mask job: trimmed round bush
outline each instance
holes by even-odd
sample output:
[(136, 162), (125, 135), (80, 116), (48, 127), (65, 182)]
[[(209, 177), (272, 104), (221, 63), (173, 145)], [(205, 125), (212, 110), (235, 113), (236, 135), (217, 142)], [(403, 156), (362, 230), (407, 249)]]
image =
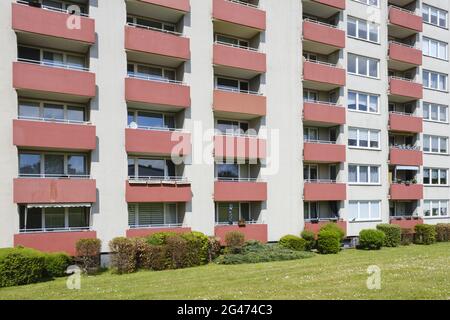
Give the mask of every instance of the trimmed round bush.
[(67, 275), (66, 272), (67, 268), (71, 265), (72, 260), (67, 254), (63, 253), (48, 253), (50, 254), (45, 254), (45, 261), (46, 273), (48, 277), (63, 277)]
[(211, 262), (219, 256), (221, 252), (221, 248), (220, 239), (216, 237), (208, 237), (208, 256), (209, 262)]
[(412, 244), (414, 240), (414, 233), (413, 229), (409, 228), (402, 228), (401, 231), (401, 245), (403, 246), (407, 246)]
[(436, 241), (436, 230), (435, 226), (431, 225), (423, 224), (419, 224), (415, 226), (415, 232), (414, 243), (417, 244), (430, 245), (435, 243)]
[(314, 232), (306, 230), (304, 230), (301, 234), (301, 238), (305, 240), (306, 241), (305, 250), (309, 251), (314, 249), (316, 246), (316, 236)]
[(179, 235), (174, 235), (166, 238), (165, 251), (166, 249), (166, 264), (169, 269), (178, 269), (183, 268), (190, 267), (191, 260), (191, 256), (189, 253), (189, 246), (188, 241)]
[(136, 271), (136, 248), (135, 243), (130, 238), (119, 237), (115, 238), (109, 242), (109, 246), (112, 254), (111, 259), (111, 267), (114, 272), (118, 274), (132, 273)]
[(340, 249), (341, 240), (340, 236), (336, 231), (330, 230), (323, 230), (318, 233), (318, 236), (317, 245), (319, 253), (324, 254), (335, 254), (339, 253)]
[(364, 229), (366, 230), (361, 230), (359, 236), (359, 244), (358, 248), (363, 249), (374, 250), (378, 250), (382, 247), (386, 237), (384, 232), (379, 230), (369, 229)]
[(97, 272), (100, 266), (101, 241), (102, 240), (96, 239), (79, 239), (76, 244), (76, 260), (83, 270), (88, 273), (93, 273)]
[(296, 251), (305, 251), (306, 245), (306, 240), (294, 235), (286, 235), (280, 239), (279, 244), (283, 247)]
[(188, 266), (196, 266), (200, 265), (207, 264), (209, 260), (209, 240), (207, 236), (200, 232), (191, 232), (180, 235), (181, 237), (187, 241), (188, 249)]
[(345, 232), (342, 228), (338, 227), (340, 226), (336, 223), (331, 222), (324, 225), (320, 228), (320, 231), (329, 231), (337, 233), (339, 236), (341, 242), (345, 237)]
[(438, 224), (435, 226), (436, 232), (436, 240), (439, 242), (446, 242), (450, 241), (450, 224)]
[(243, 233), (236, 231), (231, 231), (233, 232), (228, 232), (225, 236), (225, 242), (227, 249), (233, 253), (238, 253), (242, 248), (245, 242), (245, 237)]
[(397, 247), (400, 245), (401, 241), (401, 227), (397, 225), (389, 224), (378, 224), (376, 228), (384, 233), (385, 235), (383, 246), (388, 247)]
[(24, 248), (15, 248), (11, 249), (0, 249), (0, 287), (5, 287), (23, 285), (34, 283), (42, 280), (46, 274), (45, 257), (41, 252), (32, 249)]
[(168, 237), (175, 236), (177, 235), (177, 233), (171, 232), (159, 232), (151, 235), (146, 238), (148, 243), (152, 245), (163, 245), (165, 244)]

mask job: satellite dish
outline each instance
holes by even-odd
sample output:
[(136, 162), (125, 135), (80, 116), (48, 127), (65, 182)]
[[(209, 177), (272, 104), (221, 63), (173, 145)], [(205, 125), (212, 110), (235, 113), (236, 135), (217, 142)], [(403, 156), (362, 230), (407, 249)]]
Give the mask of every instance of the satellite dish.
[(129, 128), (133, 129), (137, 129), (138, 127), (137, 123), (136, 122), (132, 122), (129, 124)]

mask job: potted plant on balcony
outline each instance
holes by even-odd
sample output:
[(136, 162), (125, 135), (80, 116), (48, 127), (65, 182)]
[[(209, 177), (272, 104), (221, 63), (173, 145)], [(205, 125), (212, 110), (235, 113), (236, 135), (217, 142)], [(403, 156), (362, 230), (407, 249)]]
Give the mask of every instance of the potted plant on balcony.
[(238, 222), (238, 227), (242, 228), (245, 227), (246, 227), (246, 223), (245, 219), (240, 219)]

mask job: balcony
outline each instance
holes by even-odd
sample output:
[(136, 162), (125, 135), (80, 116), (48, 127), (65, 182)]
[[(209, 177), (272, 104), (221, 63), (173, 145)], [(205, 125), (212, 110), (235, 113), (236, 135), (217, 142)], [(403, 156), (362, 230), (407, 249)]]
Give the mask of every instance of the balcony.
[(29, 148), (40, 148), (60, 150), (89, 151), (96, 149), (96, 127), (91, 125), (83, 124), (75, 124), (51, 122), (26, 120), (13, 120), (13, 144), (18, 147)]
[(130, 180), (126, 182), (126, 201), (129, 203), (149, 203), (172, 202), (190, 202), (192, 199), (192, 192), (190, 183), (184, 179), (169, 179), (161, 178), (160, 180), (139, 178), (139, 180)]
[(319, 22), (313, 20), (305, 19), (303, 22), (303, 30), (304, 50), (307, 51), (328, 55), (335, 51), (340, 49), (345, 48), (345, 31), (339, 29), (335, 26)]
[(233, 115), (240, 114), (244, 119), (248, 119), (265, 116), (266, 114), (266, 106), (267, 104), (266, 97), (259, 94), (246, 93), (230, 91), (220, 90), (216, 89), (214, 92), (213, 109), (215, 113), (228, 115), (233, 114)]
[(180, 131), (173, 131), (153, 129), (126, 129), (125, 135), (126, 139), (126, 149), (127, 153), (144, 155), (165, 156), (185, 156), (191, 154), (191, 134)]
[(312, 2), (328, 6), (341, 10), (345, 10), (346, 6), (345, 0), (312, 0)]
[(391, 112), (389, 115), (389, 130), (392, 131), (402, 132), (419, 133), (423, 132), (423, 120), (421, 117), (417, 117), (413, 115), (408, 114), (396, 113)]
[(69, 178), (63, 178), (59, 179), (53, 178), (47, 178), (19, 178), (14, 180), (14, 203), (23, 204), (40, 204), (63, 203), (94, 203), (97, 201), (96, 188), (96, 181), (91, 179)]
[(33, 7), (26, 4), (12, 3), (12, 27), (19, 35), (19, 37), (24, 39), (32, 37), (50, 43), (59, 47), (64, 46), (73, 51), (85, 51), (90, 45), (94, 44), (96, 40), (95, 31), (95, 20), (85, 16), (80, 16), (80, 28), (68, 28), (67, 24), (70, 17), (74, 17), (63, 11), (59, 12), (51, 9)]
[(325, 124), (338, 125), (342, 125), (346, 123), (346, 110), (341, 106), (334, 104), (325, 102), (317, 101), (304, 101), (303, 106), (303, 120), (306, 121), (312, 125), (321, 125)]
[(214, 137), (214, 155), (216, 158), (227, 159), (266, 159), (266, 140), (255, 137), (247, 136), (235, 136), (219, 135)]
[(392, 147), (391, 146), (390, 153), (389, 163), (392, 165), (417, 166), (422, 166), (423, 164), (423, 155), (422, 151), (418, 150), (411, 149), (411, 150)]
[(340, 183), (336, 183), (332, 181), (326, 180), (322, 181), (320, 180), (316, 181), (305, 181), (304, 186), (304, 201), (342, 201), (346, 200), (346, 184)]
[(303, 65), (303, 76), (304, 86), (313, 88), (316, 90), (325, 91), (329, 91), (346, 85), (346, 74), (344, 69), (332, 64), (321, 62), (306, 60)]
[(404, 229), (410, 229), (414, 230), (415, 226), (419, 224), (424, 224), (424, 220), (422, 218), (416, 217), (400, 217), (396, 218), (392, 217), (390, 219), (390, 224), (398, 225), (399, 226)]
[(421, 83), (413, 82), (415, 81), (406, 78), (390, 77), (389, 82), (389, 95), (393, 97), (392, 101), (397, 102), (404, 102), (412, 100), (419, 100), (423, 98), (423, 87)]
[(76, 243), (81, 239), (96, 239), (97, 235), (95, 231), (79, 231), (77, 232), (63, 232), (23, 233), (14, 235), (14, 247), (20, 246), (28, 248), (32, 248), (44, 252), (55, 253), (60, 252), (64, 252), (71, 256), (76, 256)]
[(257, 51), (256, 49), (251, 49), (238, 47), (234, 47), (229, 45), (216, 42), (214, 45), (213, 58), (213, 63), (216, 67), (218, 72), (223, 75), (249, 79), (266, 72), (266, 55)]
[(423, 24), (422, 17), (418, 15), (411, 11), (399, 7), (391, 6), (389, 8), (389, 34), (397, 38), (405, 38), (414, 34), (419, 33), (423, 31)]
[(55, 100), (65, 101), (70, 100), (74, 102), (85, 102), (96, 96), (96, 89), (95, 74), (90, 72), (59, 67), (46, 66), (33, 62), (14, 62), (13, 67), (13, 87), (24, 95), (33, 96)]
[(241, 26), (262, 31), (266, 29), (266, 12), (253, 5), (235, 0), (213, 0), (213, 19), (215, 20), (241, 25)]
[(397, 70), (402, 71), (418, 66), (422, 66), (422, 51), (412, 46), (407, 45), (400, 43), (390, 41), (389, 46), (389, 50), (390, 68)]
[(412, 184), (400, 184), (393, 183), (390, 187), (390, 200), (418, 200), (423, 199), (423, 185), (410, 183)]
[(179, 226), (170, 226), (166, 227), (144, 228), (128, 229), (126, 232), (126, 237), (129, 238), (144, 238), (156, 233), (167, 232), (179, 234), (187, 233), (191, 232), (191, 228)]
[(267, 182), (257, 182), (256, 180), (248, 179), (240, 179), (242, 180), (230, 181), (216, 181), (214, 185), (214, 200), (218, 202), (252, 202), (267, 201)]
[(128, 77), (125, 81), (125, 89), (126, 101), (132, 103), (145, 104), (155, 106), (161, 106), (164, 110), (171, 111), (189, 108), (191, 104), (190, 95), (190, 87), (175, 81), (168, 82)]
[(215, 236), (219, 238), (222, 245), (225, 245), (225, 240), (227, 233), (234, 232), (239, 232), (245, 235), (245, 241), (254, 240), (258, 241), (262, 243), (268, 243), (268, 225), (264, 224), (246, 224), (245, 226), (241, 227), (237, 225), (215, 225)]
[(190, 11), (190, 1), (188, 0), (139, 0), (139, 3), (140, 2), (157, 6), (163, 7), (169, 9), (180, 11), (186, 13)]
[[(318, 221), (317, 222), (305, 221), (304, 231), (310, 231), (317, 235), (322, 227), (330, 223), (334, 222), (330, 220), (331, 221)], [(347, 222), (345, 221), (340, 220), (333, 223), (335, 223), (340, 228), (346, 232), (347, 228)]]
[(125, 27), (125, 50), (134, 51), (141, 53), (153, 54), (174, 59), (180, 62), (185, 61), (190, 59), (190, 43), (189, 39), (184, 37), (179, 34), (154, 30), (148, 27), (143, 27), (129, 24), (129, 25)]
[(308, 141), (304, 143), (304, 161), (314, 162), (319, 163), (338, 163), (346, 161), (346, 145), (340, 145), (330, 142), (312, 141)]

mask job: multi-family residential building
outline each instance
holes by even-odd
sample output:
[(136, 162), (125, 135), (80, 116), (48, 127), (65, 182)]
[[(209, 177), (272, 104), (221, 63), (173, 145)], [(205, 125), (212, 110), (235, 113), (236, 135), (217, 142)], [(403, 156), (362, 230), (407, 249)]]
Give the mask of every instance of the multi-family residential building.
[(138, 237), (161, 231), (181, 232), (194, 230), (223, 238), (228, 231), (242, 231), (248, 240), (275, 241), (285, 234), (299, 234), (303, 229), (317, 231), (322, 224), (333, 221), (345, 229), (348, 237), (358, 236), (360, 230), (391, 222), (408, 228), (420, 223), (450, 222), (449, 149), (449, 100), (448, 83), (449, 2), (445, 0), (66, 0), (4, 1), (0, 2), (1, 75), (0, 140), (0, 247), (22, 245), (48, 251), (74, 251), (76, 241), (82, 238), (100, 238), (107, 253), (109, 240), (119, 236)]

